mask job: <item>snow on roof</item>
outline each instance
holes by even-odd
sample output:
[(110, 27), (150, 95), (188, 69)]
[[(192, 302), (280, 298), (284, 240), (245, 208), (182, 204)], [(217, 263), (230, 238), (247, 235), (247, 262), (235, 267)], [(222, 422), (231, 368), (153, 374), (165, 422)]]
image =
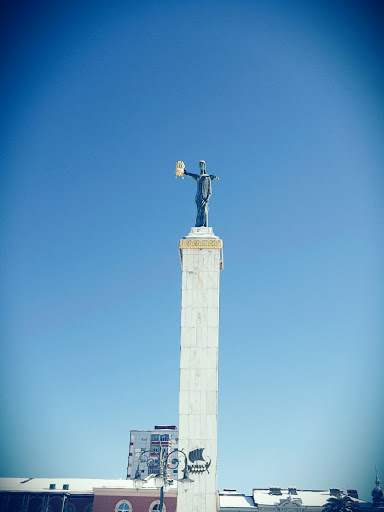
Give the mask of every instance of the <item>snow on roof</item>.
[(256, 504), (263, 505), (277, 505), (286, 500), (291, 496), (292, 500), (299, 499), (301, 500), (304, 506), (323, 506), (329, 498), (330, 496), (329, 490), (304, 490), (306, 491), (297, 490), (297, 494), (291, 495), (288, 493), (288, 489), (281, 489), (281, 495), (270, 494), (270, 489), (253, 489), (253, 498)]
[(220, 508), (237, 508), (235, 509), (244, 508), (255, 508), (253, 500), (251, 496), (246, 496), (235, 491), (229, 491), (225, 490), (219, 493)]
[[(281, 489), (281, 495), (271, 494), (269, 489), (253, 489), (253, 498), (255, 503), (261, 506), (278, 505), (282, 502), (290, 498), (293, 502), (297, 499), (301, 500), (302, 506), (315, 506), (322, 507), (331, 496), (329, 490), (296, 490), (297, 494), (289, 494), (287, 489)], [(353, 499), (353, 501), (363, 504), (367, 503), (362, 500)]]
[[(45, 492), (58, 493), (67, 492), (71, 494), (93, 494), (93, 488), (112, 488), (133, 489), (134, 487), (132, 479), (125, 480), (121, 479), (87, 479), (65, 478), (0, 478), (0, 491), (29, 492)], [(152, 478), (144, 483), (143, 489), (156, 489)], [(178, 485), (174, 480), (170, 487), (175, 489)], [(55, 489), (50, 489), (51, 484), (55, 485)], [(68, 485), (68, 489), (63, 489), (63, 485)]]

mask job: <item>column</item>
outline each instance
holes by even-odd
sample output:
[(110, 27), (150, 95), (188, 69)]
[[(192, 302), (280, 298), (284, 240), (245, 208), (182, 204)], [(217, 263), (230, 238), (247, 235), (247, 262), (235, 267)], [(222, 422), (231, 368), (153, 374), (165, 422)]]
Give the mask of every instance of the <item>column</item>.
[[(177, 512), (215, 512), (217, 508), (216, 499), (217, 453), (217, 410), (218, 388), (218, 342), (219, 320), (219, 279), (222, 266), (222, 240), (214, 235), (211, 227), (194, 227), (189, 234), (181, 240), (179, 246), (182, 269), (181, 340), (180, 357), (179, 420), (179, 449), (183, 449), (188, 456), (191, 451), (202, 448), (202, 460), (194, 462), (201, 466), (210, 461), (209, 470), (199, 473), (190, 472), (190, 478), (194, 480), (187, 493), (179, 486), (177, 502)], [(179, 471), (179, 479), (183, 475)], [(190, 460), (189, 465), (194, 466)]]

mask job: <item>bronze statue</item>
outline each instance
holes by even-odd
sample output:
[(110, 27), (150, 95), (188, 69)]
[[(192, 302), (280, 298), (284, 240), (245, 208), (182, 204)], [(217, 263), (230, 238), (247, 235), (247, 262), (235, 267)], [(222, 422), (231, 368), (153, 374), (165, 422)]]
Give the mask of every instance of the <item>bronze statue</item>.
[(178, 161), (176, 165), (176, 177), (181, 175), (184, 179), (184, 175), (191, 177), (195, 181), (197, 182), (197, 190), (195, 198), (197, 213), (195, 227), (208, 227), (208, 218), (209, 200), (212, 194), (212, 189), (211, 180), (219, 180), (218, 176), (206, 174), (206, 163), (203, 159), (199, 163), (200, 171), (200, 175), (186, 172), (184, 163), (182, 161)]

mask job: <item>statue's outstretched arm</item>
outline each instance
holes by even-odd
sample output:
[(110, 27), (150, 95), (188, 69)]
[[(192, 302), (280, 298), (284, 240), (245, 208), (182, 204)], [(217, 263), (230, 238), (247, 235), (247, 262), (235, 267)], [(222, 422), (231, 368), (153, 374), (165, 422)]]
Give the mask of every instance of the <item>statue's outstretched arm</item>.
[(199, 175), (191, 173), (188, 173), (185, 169), (184, 171), (184, 175), (187, 176), (191, 177), (193, 180), (197, 181), (199, 179)]
[(219, 180), (219, 177), (218, 177), (214, 175), (210, 175), (211, 180)]

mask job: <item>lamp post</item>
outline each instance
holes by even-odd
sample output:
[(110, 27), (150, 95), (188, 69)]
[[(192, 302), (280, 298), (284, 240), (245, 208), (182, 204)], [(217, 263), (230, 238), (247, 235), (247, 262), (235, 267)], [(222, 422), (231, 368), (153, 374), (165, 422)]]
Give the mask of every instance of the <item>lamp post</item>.
[(181, 484), (184, 490), (187, 491), (193, 481), (189, 477), (187, 457), (183, 450), (175, 449), (169, 453), (160, 445), (160, 451), (158, 454), (149, 456), (150, 450), (145, 450), (140, 454), (137, 467), (133, 481), (135, 487), (137, 491), (143, 487), (144, 481), (141, 477), (140, 466), (140, 462), (145, 462), (149, 468), (152, 468), (157, 471), (153, 473), (156, 487), (160, 489), (160, 495), (159, 512), (162, 512), (164, 497), (164, 491), (167, 487), (170, 479), (170, 475), (168, 471), (177, 469), (182, 461), (184, 462), (183, 477), (178, 480)]

